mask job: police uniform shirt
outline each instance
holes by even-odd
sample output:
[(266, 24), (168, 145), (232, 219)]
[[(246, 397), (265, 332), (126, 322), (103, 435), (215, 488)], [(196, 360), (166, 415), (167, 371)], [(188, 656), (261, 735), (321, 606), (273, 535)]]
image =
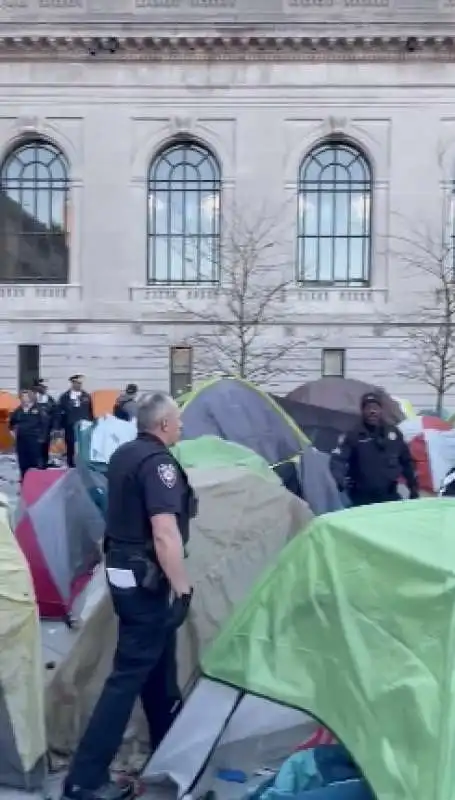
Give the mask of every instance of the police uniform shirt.
[(93, 411), (91, 398), (89, 394), (83, 390), (76, 392), (72, 390), (68, 390), (60, 397), (59, 404), (59, 410), (63, 429), (71, 429), (78, 422), (84, 420), (93, 420)]
[(45, 425), (45, 419), (40, 409), (36, 403), (26, 408), (19, 407), (11, 413), (9, 420), (9, 428), (15, 432), (17, 440), (29, 438), (39, 437), (44, 433)]
[(147, 459), (140, 465), (139, 476), (143, 488), (146, 511), (149, 518), (159, 514), (174, 514), (179, 518), (183, 511), (186, 487), (179, 470), (176, 466), (172, 456), (164, 453), (158, 456)]

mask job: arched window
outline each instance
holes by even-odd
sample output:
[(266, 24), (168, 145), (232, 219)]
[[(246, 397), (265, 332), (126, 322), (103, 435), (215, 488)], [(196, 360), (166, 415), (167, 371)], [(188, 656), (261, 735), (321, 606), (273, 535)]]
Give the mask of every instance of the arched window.
[(39, 282), (54, 283), (67, 283), (69, 275), (69, 168), (66, 158), (56, 146), (46, 141), (36, 140), (25, 142), (16, 147), (5, 160), (0, 171), (0, 282), (35, 283)]
[(216, 283), (219, 279), (221, 173), (219, 165), (213, 154), (206, 148), (195, 142), (175, 142), (163, 150), (151, 164), (148, 179), (148, 283)]
[(313, 150), (303, 161), (300, 167), (298, 189), (298, 280), (307, 283), (351, 285), (366, 285), (370, 280), (372, 183), (371, 169), (365, 156), (354, 145), (344, 142), (325, 142)]

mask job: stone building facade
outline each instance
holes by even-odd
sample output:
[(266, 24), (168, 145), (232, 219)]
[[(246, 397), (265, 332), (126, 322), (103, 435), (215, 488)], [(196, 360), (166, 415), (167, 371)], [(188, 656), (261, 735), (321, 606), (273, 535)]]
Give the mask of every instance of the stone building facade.
[(201, 249), (223, 237), (223, 209), (233, 204), (247, 216), (265, 206), (283, 217), (287, 234), (280, 240), (287, 286), (280, 312), (264, 332), (270, 341), (293, 341), (279, 375), (271, 374), (266, 383), (283, 392), (308, 379), (343, 369), (346, 375), (380, 383), (424, 406), (433, 401), (429, 387), (403, 379), (409, 343), (405, 330), (411, 319), (418, 322), (423, 298), (430, 286), (424, 270), (411, 270), (408, 252), (404, 258), (392, 242), (406, 242), (426, 231), (451, 234), (451, 199), (455, 168), (455, 2), (431, 0), (203, 0), (0, 0), (0, 387), (14, 391), (38, 369), (55, 391), (64, 389), (69, 373), (83, 371), (89, 389), (118, 386), (134, 380), (144, 388), (181, 388), (198, 369), (198, 348), (187, 350), (198, 327), (199, 308), (217, 304), (219, 270), (208, 274)]

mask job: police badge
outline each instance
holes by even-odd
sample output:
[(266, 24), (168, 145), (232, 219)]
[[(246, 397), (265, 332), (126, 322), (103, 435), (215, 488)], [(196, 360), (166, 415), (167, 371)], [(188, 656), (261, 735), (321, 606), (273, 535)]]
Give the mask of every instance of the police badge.
[(176, 485), (177, 477), (177, 471), (175, 467), (171, 464), (160, 464), (157, 469), (159, 478), (162, 482), (168, 489), (172, 489)]

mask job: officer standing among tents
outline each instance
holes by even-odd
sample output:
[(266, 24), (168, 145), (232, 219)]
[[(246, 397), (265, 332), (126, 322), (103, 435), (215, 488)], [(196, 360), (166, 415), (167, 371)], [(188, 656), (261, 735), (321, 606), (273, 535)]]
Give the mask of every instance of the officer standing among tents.
[(352, 505), (357, 506), (402, 499), (397, 490), (399, 478), (404, 477), (408, 487), (411, 499), (419, 498), (418, 484), (410, 451), (399, 429), (385, 423), (381, 399), (378, 394), (373, 392), (363, 395), (361, 402), (362, 421), (352, 431), (340, 437), (338, 445), (332, 452), (330, 466), (339, 490), (346, 492)]
[(22, 482), (27, 471), (32, 468), (40, 468), (42, 464), (43, 443), (46, 435), (47, 427), (46, 417), (36, 402), (36, 396), (32, 390), (22, 390), (20, 394), (20, 406), (11, 413), (9, 419), (9, 428), (14, 439), (19, 468)]
[(53, 397), (48, 392), (47, 382), (40, 378), (34, 384), (33, 388), (36, 395), (36, 401), (40, 409), (47, 421), (45, 436), (42, 447), (42, 464), (44, 468), (48, 466), (51, 434), (53, 429), (57, 422), (57, 404)]
[(173, 399), (161, 393), (144, 396), (138, 406), (138, 434), (136, 440), (121, 445), (112, 456), (108, 469), (108, 505), (105, 541), (106, 573), (115, 612), (119, 620), (118, 639), (113, 671), (106, 683), (72, 763), (62, 794), (68, 800), (121, 800), (134, 794), (132, 783), (121, 787), (109, 782), (109, 767), (120, 745), (136, 699), (140, 696), (148, 723), (152, 748), (156, 749), (181, 708), (181, 697), (177, 682), (176, 652), (176, 633), (188, 614), (192, 593), (184, 563), (184, 547), (189, 537), (189, 522), (197, 514), (197, 501), (185, 473), (168, 448), (179, 439), (181, 426), (179, 409)]
[(79, 422), (86, 420), (92, 422), (94, 418), (91, 396), (83, 389), (83, 375), (79, 374), (75, 374), (69, 378), (71, 386), (60, 398), (58, 403), (59, 425), (63, 429), (66, 448), (66, 454), (68, 467), (74, 467), (75, 443), (75, 425)]

